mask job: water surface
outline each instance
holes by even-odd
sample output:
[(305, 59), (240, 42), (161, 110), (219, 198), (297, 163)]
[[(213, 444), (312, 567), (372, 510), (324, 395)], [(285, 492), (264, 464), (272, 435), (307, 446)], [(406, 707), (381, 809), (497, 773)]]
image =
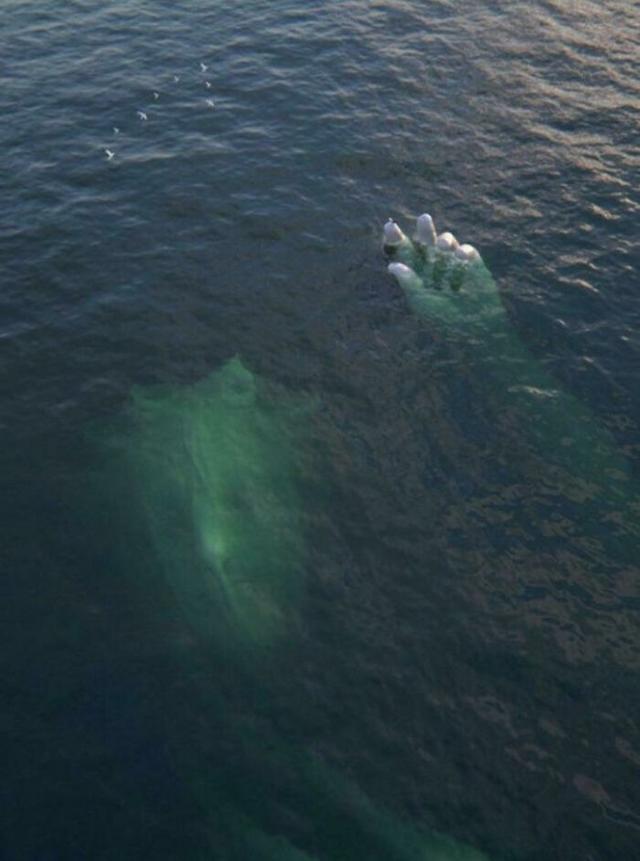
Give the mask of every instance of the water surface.
[[(3, 727), (10, 744), (4, 795), (5, 854), (12, 859), (293, 857), (422, 857), (418, 835), (443, 834), (498, 859), (616, 859), (632, 857), (640, 835), (638, 703), (638, 573), (628, 553), (612, 553), (610, 524), (584, 517), (578, 497), (550, 465), (554, 439), (535, 440), (517, 411), (504, 409), (503, 389), (474, 362), (474, 351), (413, 314), (380, 255), (380, 227), (389, 215), (406, 225), (423, 210), (480, 250), (501, 292), (515, 337), (613, 439), (637, 480), (640, 405), (636, 381), (640, 349), (636, 280), (640, 14), (624, 2), (413, 2), (132, 2), (16, 3), (3, 3), (0, 148), (6, 191), (0, 222), (4, 279), (0, 295), (4, 506)], [(132, 392), (196, 392), (235, 355), (263, 382), (271, 405), (281, 396), (307, 403), (296, 493), (305, 548), (300, 596), (285, 643), (242, 659), (211, 642), (184, 612), (131, 505), (137, 489), (116, 454), (131, 441)]]

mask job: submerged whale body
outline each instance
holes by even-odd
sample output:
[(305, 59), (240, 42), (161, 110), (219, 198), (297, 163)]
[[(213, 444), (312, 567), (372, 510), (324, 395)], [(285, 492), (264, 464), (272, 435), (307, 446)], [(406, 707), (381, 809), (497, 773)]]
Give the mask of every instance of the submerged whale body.
[[(175, 770), (193, 793), (217, 857), (250, 858), (259, 861), (361, 861), (488, 861), (481, 852), (397, 815), (368, 796), (353, 779), (321, 759), (308, 741), (304, 723), (298, 737), (290, 730), (297, 711), (287, 708), (285, 733), (278, 730), (278, 705), (269, 697), (286, 689), (289, 652), (275, 646), (288, 646), (297, 616), (304, 612), (305, 518), (301, 509), (300, 473), (305, 464), (307, 421), (312, 404), (270, 386), (236, 357), (194, 385), (135, 389), (127, 420), (109, 432), (106, 449), (112, 456), (100, 478), (119, 472), (112, 503), (123, 512), (126, 575), (143, 579), (144, 601), (153, 604), (159, 581), (164, 581), (190, 626), (207, 645), (201, 653), (212, 658), (212, 673), (196, 674), (209, 717), (207, 724), (198, 705), (195, 735), (170, 728)], [(222, 740), (212, 753), (207, 733)]]
[(130, 410), (131, 426), (118, 447), (127, 469), (133, 517), (147, 536), (154, 559), (187, 619), (200, 635), (245, 644), (268, 645), (287, 631), (302, 589), (304, 544), (298, 486), (301, 403), (283, 393), (273, 392), (236, 357), (205, 379), (190, 386), (138, 389), (133, 392)]

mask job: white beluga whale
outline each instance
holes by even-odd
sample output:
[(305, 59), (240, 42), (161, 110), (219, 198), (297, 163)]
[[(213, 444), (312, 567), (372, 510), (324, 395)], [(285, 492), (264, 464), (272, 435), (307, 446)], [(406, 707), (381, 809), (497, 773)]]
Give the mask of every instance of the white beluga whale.
[(409, 288), (412, 286), (420, 286), (420, 279), (416, 272), (409, 266), (400, 262), (393, 262), (388, 265), (388, 270), (397, 280), (401, 287), (405, 288)]
[(417, 243), (425, 248), (435, 248), (437, 240), (437, 235), (432, 217), (427, 212), (418, 217), (416, 224), (416, 230), (415, 239)]
[(459, 246), (455, 250), (455, 255), (457, 259), (463, 262), (472, 262), (480, 259), (480, 255), (476, 248), (469, 244), (466, 243)]
[(408, 240), (396, 222), (389, 218), (384, 227), (384, 234), (383, 243), (385, 248), (393, 249), (398, 247)]
[(441, 251), (448, 252), (455, 252), (459, 245), (458, 241), (452, 233), (446, 231), (437, 236), (436, 244), (436, 248)]

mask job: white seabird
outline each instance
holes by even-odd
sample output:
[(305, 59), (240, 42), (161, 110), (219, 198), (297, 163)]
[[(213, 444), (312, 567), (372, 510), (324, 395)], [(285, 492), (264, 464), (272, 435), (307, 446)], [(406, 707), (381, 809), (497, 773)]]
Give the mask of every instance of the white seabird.
[(202, 62), (200, 64), (201, 71), (204, 72), (207, 70), (208, 66)]
[(178, 75), (174, 75), (173, 78), (174, 82), (176, 82), (176, 83), (180, 81), (180, 77)]
[(137, 112), (138, 117), (142, 120), (146, 121), (148, 118), (147, 114), (143, 111), (139, 110)]
[(119, 134), (120, 129), (117, 127), (113, 127), (113, 131), (115, 135)]
[(115, 153), (107, 148), (103, 149), (107, 156), (107, 160), (111, 160), (114, 157)]
[(209, 107), (213, 108), (215, 105), (215, 103), (213, 99), (207, 99), (206, 102)]
[(157, 100), (159, 97), (159, 93), (155, 91), (154, 90), (153, 95), (155, 100)]

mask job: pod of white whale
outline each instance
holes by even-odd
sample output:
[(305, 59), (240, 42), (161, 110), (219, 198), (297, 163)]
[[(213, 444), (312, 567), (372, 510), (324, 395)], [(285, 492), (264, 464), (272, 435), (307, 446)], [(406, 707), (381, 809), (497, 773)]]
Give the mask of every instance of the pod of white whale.
[[(388, 270), (405, 294), (410, 309), (461, 345), (472, 345), (474, 367), (482, 370), (482, 379), (491, 383), (491, 395), (514, 415), (521, 415), (532, 443), (541, 444), (545, 463), (561, 469), (564, 482), (578, 482), (573, 493), (584, 495), (581, 505), (583, 523), (591, 518), (608, 556), (624, 564), (636, 564), (638, 540), (637, 515), (640, 495), (636, 492), (631, 466), (608, 429), (599, 425), (589, 409), (570, 392), (564, 390), (521, 340), (511, 322), (496, 282), (475, 247), (466, 243), (459, 244), (449, 231), (437, 235), (431, 215), (419, 215), (413, 240), (406, 237), (393, 221), (385, 229), (384, 249), (388, 258)], [(624, 513), (625, 526), (614, 534), (605, 535), (602, 524), (608, 518), (617, 524)], [(402, 236), (402, 240), (391, 247), (386, 238)]]
[(454, 235), (448, 231), (437, 233), (432, 216), (426, 212), (417, 217), (415, 232), (412, 240), (406, 235), (395, 221), (389, 219), (384, 226), (383, 235), (383, 249), (392, 260), (387, 269), (395, 277), (401, 287), (407, 288), (420, 286), (427, 271), (435, 286), (442, 287), (446, 284), (455, 290), (461, 286), (468, 266), (481, 260), (481, 256), (475, 247), (467, 243), (460, 244)]
[(408, 238), (396, 222), (391, 218), (385, 223), (383, 231), (383, 246), (387, 253), (392, 253), (403, 247), (413, 250), (421, 250), (429, 252), (434, 249), (442, 255), (454, 255), (456, 260), (465, 263), (470, 263), (480, 259), (480, 255), (475, 247), (467, 243), (459, 243), (455, 236), (449, 231), (437, 233), (432, 216), (427, 213), (423, 213), (416, 219), (416, 227), (413, 242)]

